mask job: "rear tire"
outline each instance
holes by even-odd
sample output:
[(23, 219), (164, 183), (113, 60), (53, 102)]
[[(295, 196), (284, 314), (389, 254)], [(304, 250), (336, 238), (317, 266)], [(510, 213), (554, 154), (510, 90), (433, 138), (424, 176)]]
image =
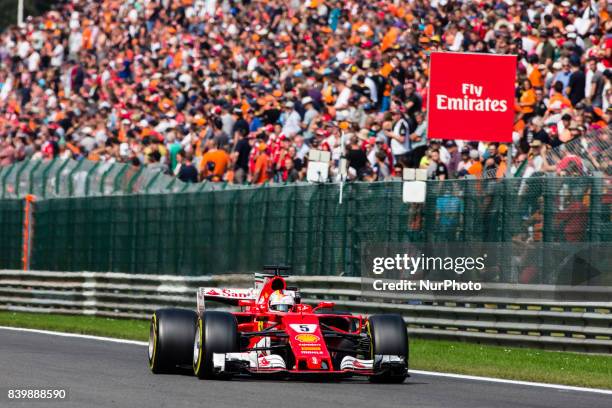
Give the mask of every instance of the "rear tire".
[(195, 341), (192, 348), (193, 352), (192, 357), (194, 375), (201, 379), (230, 379), (232, 375), (215, 373), (213, 363), (213, 353), (230, 353), (239, 351), (239, 338), (236, 319), (233, 314), (227, 312), (217, 311), (207, 311), (203, 313), (202, 317), (198, 319), (194, 335)]
[(149, 369), (155, 374), (174, 371), (178, 366), (185, 365), (190, 365), (192, 357), (193, 341), (195, 334), (195, 327), (197, 319), (197, 315), (194, 311), (183, 309), (161, 309), (154, 312), (151, 320), (149, 337), (148, 358)]
[[(368, 321), (368, 329), (371, 341), (371, 346), (372, 358), (374, 361), (374, 370), (380, 371), (369, 378), (371, 382), (384, 383), (402, 383), (408, 375), (409, 341), (404, 320), (400, 315), (396, 314), (371, 315)], [(398, 356), (403, 358), (403, 362), (396, 362), (389, 364), (381, 364), (377, 361), (377, 356), (385, 355)]]

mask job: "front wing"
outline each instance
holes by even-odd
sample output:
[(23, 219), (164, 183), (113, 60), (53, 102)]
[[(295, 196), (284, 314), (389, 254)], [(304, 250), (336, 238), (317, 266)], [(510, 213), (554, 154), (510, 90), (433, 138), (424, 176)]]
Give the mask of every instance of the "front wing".
[(378, 375), (390, 370), (394, 371), (405, 370), (406, 364), (403, 357), (392, 355), (377, 355), (371, 360), (360, 359), (350, 356), (345, 356), (340, 365), (340, 370), (329, 369), (321, 370), (287, 368), (282, 357), (274, 354), (264, 355), (259, 355), (255, 352), (246, 352), (242, 353), (213, 353), (214, 372), (220, 374), (249, 374), (254, 375), (259, 374), (296, 375), (326, 375), (341, 376), (360, 375), (367, 376)]

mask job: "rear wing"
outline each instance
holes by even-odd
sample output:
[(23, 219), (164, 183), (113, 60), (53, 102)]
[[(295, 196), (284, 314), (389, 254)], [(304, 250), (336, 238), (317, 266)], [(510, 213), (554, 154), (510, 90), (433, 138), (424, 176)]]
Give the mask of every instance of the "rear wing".
[(225, 288), (203, 287), (199, 287), (197, 293), (197, 311), (200, 315), (205, 309), (205, 300), (208, 299), (231, 305), (238, 305), (240, 300), (255, 300), (256, 298), (253, 288)]
[(291, 269), (289, 266), (283, 265), (264, 265), (263, 269), (264, 273), (255, 273), (255, 276), (265, 276), (269, 277), (278, 276), (285, 277), (289, 276), (287, 272)]
[[(297, 300), (300, 296), (297, 288), (287, 288), (284, 277), (288, 276), (286, 273), (291, 267), (280, 265), (265, 265), (263, 273), (254, 273), (254, 288), (225, 288), (203, 287), (198, 288), (197, 297), (197, 311), (200, 315), (205, 309), (205, 300), (208, 299), (231, 305), (237, 306), (241, 300), (250, 300), (266, 304), (269, 296), (273, 290), (279, 289), (283, 289)], [(280, 287), (275, 288), (275, 285), (280, 285)]]

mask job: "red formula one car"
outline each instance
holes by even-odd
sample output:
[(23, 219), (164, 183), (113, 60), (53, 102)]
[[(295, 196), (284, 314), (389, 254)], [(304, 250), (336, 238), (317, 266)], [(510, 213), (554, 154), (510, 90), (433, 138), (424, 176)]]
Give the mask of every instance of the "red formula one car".
[[(235, 375), (318, 376), (346, 376), (357, 375), (368, 376), (371, 381), (396, 383), (403, 382), (408, 375), (408, 337), (403, 319), (397, 314), (373, 315), (367, 318), (333, 310), (333, 302), (321, 302), (315, 307), (301, 303), (298, 288), (288, 288), (282, 273), (287, 267), (265, 267), (267, 273), (255, 274), (255, 288), (240, 289), (199, 288), (197, 296), (197, 311), (181, 309), (159, 309), (152, 315), (148, 351), (149, 366), (153, 373), (168, 372), (180, 367), (191, 366), (195, 375), (200, 378), (229, 378)], [(206, 310), (205, 303), (208, 299), (240, 307), (241, 311), (233, 312)]]

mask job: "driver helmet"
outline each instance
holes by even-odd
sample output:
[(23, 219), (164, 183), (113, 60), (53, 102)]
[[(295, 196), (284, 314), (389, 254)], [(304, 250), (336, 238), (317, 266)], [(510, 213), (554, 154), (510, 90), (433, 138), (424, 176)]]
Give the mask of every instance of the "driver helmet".
[(294, 306), (295, 302), (293, 297), (287, 294), (280, 290), (276, 290), (278, 291), (273, 292), (269, 299), (269, 310), (277, 312), (287, 312)]

